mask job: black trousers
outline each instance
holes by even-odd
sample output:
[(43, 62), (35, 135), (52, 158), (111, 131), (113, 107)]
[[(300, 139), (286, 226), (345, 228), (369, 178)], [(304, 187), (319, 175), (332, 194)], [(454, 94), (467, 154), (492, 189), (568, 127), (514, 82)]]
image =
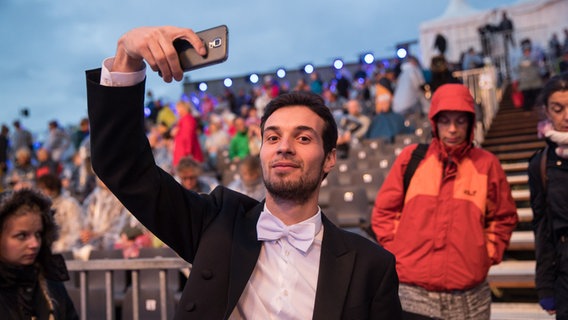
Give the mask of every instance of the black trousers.
[(556, 248), (557, 256), (557, 276), (555, 284), (555, 291), (554, 295), (556, 308), (556, 319), (561, 320), (568, 320), (568, 242), (563, 242), (559, 241)]
[(538, 89), (530, 89), (522, 90), (524, 101), (523, 106), (524, 110), (529, 111), (535, 106), (537, 98), (539, 94), (541, 89), (537, 88)]

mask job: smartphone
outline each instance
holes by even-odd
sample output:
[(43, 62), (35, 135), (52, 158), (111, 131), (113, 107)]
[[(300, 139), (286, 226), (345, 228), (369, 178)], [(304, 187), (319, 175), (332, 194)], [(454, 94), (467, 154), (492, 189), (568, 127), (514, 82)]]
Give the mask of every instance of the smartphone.
[(195, 33), (200, 37), (203, 42), (207, 52), (205, 56), (199, 55), (188, 41), (181, 39), (176, 39), (174, 42), (174, 47), (178, 53), (181, 66), (184, 71), (189, 71), (220, 63), (226, 61), (228, 57), (228, 29), (226, 25), (222, 25)]

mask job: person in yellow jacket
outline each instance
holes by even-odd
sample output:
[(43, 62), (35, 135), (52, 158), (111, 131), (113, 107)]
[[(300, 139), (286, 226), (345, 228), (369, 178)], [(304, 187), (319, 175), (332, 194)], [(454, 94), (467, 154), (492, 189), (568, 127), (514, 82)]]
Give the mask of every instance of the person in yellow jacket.
[(375, 84), (374, 92), (375, 92), (374, 98), (375, 104), (375, 114), (385, 113), (390, 111), (393, 97), (392, 81), (394, 80), (394, 74), (392, 70), (388, 70), (383, 74), (378, 74), (378, 80)]

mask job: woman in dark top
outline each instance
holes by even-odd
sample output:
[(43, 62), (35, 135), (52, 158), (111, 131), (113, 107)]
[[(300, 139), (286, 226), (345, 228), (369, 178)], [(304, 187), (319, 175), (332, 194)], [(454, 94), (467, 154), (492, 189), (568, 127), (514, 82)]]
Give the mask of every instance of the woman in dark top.
[(541, 93), (541, 97), (548, 123), (541, 128), (541, 132), (546, 138), (547, 147), (539, 151), (530, 159), (528, 172), (531, 197), (531, 205), (533, 212), (533, 224), (535, 235), (536, 275), (535, 281), (540, 305), (551, 314), (556, 313), (557, 319), (568, 319), (568, 197), (568, 140), (568, 74), (564, 73), (550, 79), (545, 85)]
[(52, 215), (50, 200), (35, 191), (24, 189), (12, 193), (2, 194), (0, 202), (0, 317), (4, 319), (34, 319), (41, 320), (78, 319), (77, 314), (62, 282), (69, 279), (63, 258), (59, 255), (52, 255), (50, 247), (56, 236), (56, 229)]

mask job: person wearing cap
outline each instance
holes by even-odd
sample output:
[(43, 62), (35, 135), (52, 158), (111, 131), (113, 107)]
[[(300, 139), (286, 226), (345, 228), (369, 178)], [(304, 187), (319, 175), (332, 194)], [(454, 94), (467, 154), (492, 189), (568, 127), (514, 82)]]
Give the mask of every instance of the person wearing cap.
[(406, 147), (397, 158), (377, 195), (371, 218), (372, 228), (379, 243), (396, 256), (397, 270), (400, 280), (399, 294), (404, 313), (404, 319), (490, 319), (491, 292), (486, 279), (490, 267), (501, 262), (502, 258), (518, 220), (516, 208), (505, 174), (497, 157), (489, 152), (473, 145), (475, 112), (473, 99), (468, 88), (460, 84), (446, 84), (439, 87), (433, 95), (429, 116), (432, 126), (432, 138), (423, 160), (419, 162), (405, 192), (404, 175), (417, 144)]

